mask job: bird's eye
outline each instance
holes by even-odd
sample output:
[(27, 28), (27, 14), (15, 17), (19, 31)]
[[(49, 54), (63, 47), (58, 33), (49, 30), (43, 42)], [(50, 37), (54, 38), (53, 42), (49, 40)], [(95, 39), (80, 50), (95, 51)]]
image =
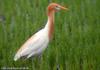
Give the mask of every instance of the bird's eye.
[(57, 8), (59, 6), (54, 6)]
[(56, 11), (57, 10), (60, 10), (60, 7), (59, 6), (55, 6)]

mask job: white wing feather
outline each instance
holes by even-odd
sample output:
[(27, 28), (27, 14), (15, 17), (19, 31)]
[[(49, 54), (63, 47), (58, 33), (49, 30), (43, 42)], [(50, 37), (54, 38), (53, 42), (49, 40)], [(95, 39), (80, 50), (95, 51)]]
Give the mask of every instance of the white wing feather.
[(43, 29), (41, 30), (34, 35), (23, 44), (23, 45), (18, 51), (14, 58), (15, 61), (19, 59), (19, 58), (23, 56), (27, 56), (27, 58), (28, 58), (36, 54), (39, 54), (43, 52), (47, 46), (49, 41), (46, 31)]

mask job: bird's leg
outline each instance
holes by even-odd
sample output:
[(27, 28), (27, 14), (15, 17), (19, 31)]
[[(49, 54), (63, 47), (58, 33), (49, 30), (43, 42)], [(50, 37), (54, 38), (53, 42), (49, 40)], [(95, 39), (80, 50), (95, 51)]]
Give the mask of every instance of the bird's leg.
[(42, 54), (39, 54), (38, 56), (41, 61), (42, 58)]
[(42, 58), (42, 56), (41, 52), (38, 56), (38, 57), (41, 62)]
[(32, 62), (32, 69), (34, 69), (34, 58), (33, 57), (31, 58)]
[(42, 58), (42, 54), (41, 52), (38, 56), (38, 60), (41, 65)]

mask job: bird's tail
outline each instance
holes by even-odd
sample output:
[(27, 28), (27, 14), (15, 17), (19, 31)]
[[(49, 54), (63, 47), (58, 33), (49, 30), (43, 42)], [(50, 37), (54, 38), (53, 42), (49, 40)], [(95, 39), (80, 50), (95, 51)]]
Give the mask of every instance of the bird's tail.
[(14, 61), (17, 61), (20, 57), (19, 53), (18, 55), (17, 53), (14, 57)]

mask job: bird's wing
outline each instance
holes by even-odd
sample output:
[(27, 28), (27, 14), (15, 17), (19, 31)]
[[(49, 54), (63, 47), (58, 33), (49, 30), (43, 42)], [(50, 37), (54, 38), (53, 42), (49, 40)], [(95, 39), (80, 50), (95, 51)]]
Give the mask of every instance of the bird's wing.
[(31, 53), (41, 47), (41, 46), (44, 41), (45, 40), (43, 36), (45, 35), (43, 35), (44, 33), (43, 29), (41, 30), (34, 35), (26, 41), (18, 51), (14, 58), (15, 61), (20, 58), (20, 57), (25, 56)]

